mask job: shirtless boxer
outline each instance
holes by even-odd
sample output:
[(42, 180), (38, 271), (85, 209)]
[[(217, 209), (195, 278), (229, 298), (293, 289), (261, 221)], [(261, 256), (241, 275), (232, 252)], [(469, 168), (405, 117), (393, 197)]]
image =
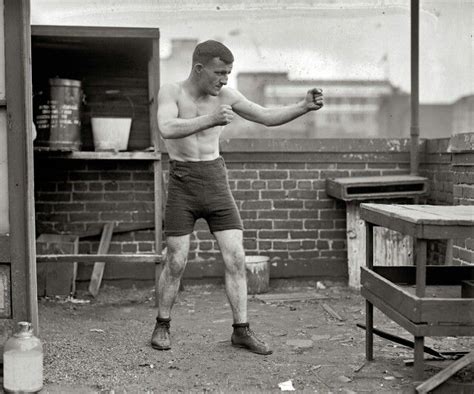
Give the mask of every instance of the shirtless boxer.
[(232, 345), (245, 348), (255, 353), (267, 355), (272, 353), (268, 345), (257, 337), (249, 327), (247, 315), (247, 289), (245, 267), (245, 254), (243, 246), (243, 228), (239, 213), (229, 188), (225, 163), (219, 152), (219, 137), (224, 127), (232, 121), (235, 113), (248, 120), (268, 126), (274, 126), (286, 123), (310, 111), (319, 110), (323, 105), (323, 98), (321, 89), (310, 89), (302, 100), (296, 104), (275, 108), (266, 108), (248, 100), (240, 92), (225, 86), (232, 69), (234, 58), (230, 50), (220, 42), (209, 40), (197, 45), (193, 53), (191, 73), (185, 81), (163, 85), (158, 93), (158, 125), (169, 155), (169, 175), (168, 196), (165, 213), (165, 232), (167, 247), (167, 256), (158, 284), (158, 314), (151, 341), (152, 347), (159, 350), (171, 349), (170, 332), (170, 314), (179, 289), (180, 281), (186, 265), (190, 244), (190, 238), (196, 219), (205, 218), (220, 248), (225, 266), (225, 284), (226, 292), (233, 314), (233, 332), (231, 338)]

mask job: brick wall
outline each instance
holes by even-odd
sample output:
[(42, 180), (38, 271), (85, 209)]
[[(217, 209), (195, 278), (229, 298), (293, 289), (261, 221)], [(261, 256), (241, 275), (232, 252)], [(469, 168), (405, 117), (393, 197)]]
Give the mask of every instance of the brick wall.
[[(453, 155), (452, 163), (453, 181), (453, 203), (456, 205), (474, 205), (474, 133), (466, 133), (455, 135), (450, 142), (450, 150)], [(466, 262), (474, 265), (474, 237), (463, 240), (454, 240), (453, 247), (453, 259), (454, 263), (459, 263)]]
[[(451, 138), (427, 140), (424, 157), (420, 170), (421, 175), (428, 177), (430, 181), (430, 193), (426, 203), (437, 205), (474, 205), (474, 133), (469, 133), (455, 135)], [(474, 238), (464, 240), (453, 240), (452, 251), (453, 264), (459, 264), (463, 262), (474, 263)], [(430, 262), (441, 264), (445, 262), (447, 243), (446, 241), (429, 242), (428, 258)]]
[[(370, 175), (383, 175), (407, 173), (409, 168), (408, 140), (341, 140), (323, 139), (319, 140), (231, 140), (222, 142), (221, 151), (227, 165), (230, 184), (244, 223), (244, 244), (247, 254), (265, 254), (271, 258), (271, 276), (280, 278), (305, 276), (343, 278), (347, 276), (346, 225), (345, 204), (326, 195), (325, 178)], [(193, 237), (190, 261), (220, 261), (216, 245), (208, 231), (206, 223), (200, 223)], [(193, 275), (207, 275), (212, 264), (194, 265)], [(215, 270), (222, 269), (222, 264), (217, 264)]]
[[(426, 199), (426, 203), (436, 205), (449, 205), (453, 204), (453, 183), (452, 160), (452, 155), (449, 151), (449, 138), (441, 139), (426, 140), (425, 147), (420, 166), (420, 175), (427, 177), (429, 180), (429, 194)], [(443, 240), (437, 241), (428, 241), (428, 261), (432, 264), (444, 264), (446, 255), (447, 241)]]
[[(136, 223), (134, 224), (152, 225), (154, 217), (153, 186), (153, 174), (150, 162), (134, 161), (86, 160), (72, 160), (45, 158), (39, 155), (35, 156), (35, 188), (37, 236), (43, 233), (68, 233), (81, 235), (92, 230), (101, 230), (104, 222), (114, 222), (118, 224)], [(109, 253), (123, 254), (128, 253), (146, 253), (154, 250), (154, 230), (148, 230), (114, 235), (110, 246)], [(103, 278), (111, 280), (129, 277), (138, 280), (149, 280), (153, 278), (153, 268), (144, 264), (133, 267), (129, 264), (107, 265)], [(79, 253), (97, 253), (100, 236), (80, 238)], [(91, 265), (79, 264), (78, 281), (89, 280), (92, 269)]]
[[(409, 139), (291, 140), (233, 140), (221, 141), (221, 152), (226, 161), (230, 184), (244, 223), (244, 244), (247, 254), (265, 254), (271, 257), (271, 276), (275, 278), (304, 277), (331, 278), (344, 281), (347, 276), (346, 223), (345, 204), (326, 195), (325, 178), (353, 176), (405, 174), (409, 172)], [(35, 163), (35, 183), (38, 232), (81, 233), (101, 226), (106, 220), (121, 223), (151, 223), (153, 219), (153, 176), (150, 162), (134, 161), (93, 161), (48, 159), (37, 157)], [(431, 204), (473, 204), (473, 169), (472, 152), (451, 153), (450, 140), (430, 140), (421, 144), (421, 174), (430, 178), (431, 192), (426, 201)], [(217, 246), (204, 221), (199, 221), (193, 234), (188, 266), (185, 274), (186, 278), (222, 277), (223, 267)], [(154, 251), (154, 231), (149, 230), (114, 235), (111, 247), (113, 253), (145, 253)], [(105, 267), (104, 281), (132, 280), (152, 283), (154, 276), (153, 266), (124, 264)], [(456, 261), (472, 257), (472, 239), (462, 244), (455, 243), (454, 253)], [(433, 261), (444, 262), (446, 244), (442, 242), (430, 245), (430, 255)], [(81, 239), (80, 248), (81, 253), (96, 253), (100, 237)], [(79, 280), (88, 281), (92, 267), (83, 265), (79, 271)], [(168, 158), (164, 154), (163, 165), (166, 179)]]

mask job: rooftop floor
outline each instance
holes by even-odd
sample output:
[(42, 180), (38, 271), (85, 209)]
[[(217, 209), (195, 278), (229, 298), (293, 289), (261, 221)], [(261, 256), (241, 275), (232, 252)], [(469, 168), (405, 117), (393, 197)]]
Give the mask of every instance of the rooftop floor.
[[(365, 362), (365, 332), (355, 324), (365, 324), (365, 302), (359, 293), (337, 283), (307, 281), (271, 283), (270, 292), (259, 298), (250, 296), (248, 305), (251, 328), (272, 345), (274, 352), (271, 356), (261, 356), (230, 346), (232, 317), (223, 286), (218, 284), (188, 285), (180, 293), (173, 313), (171, 326), (172, 346), (171, 351), (157, 351), (148, 346), (156, 314), (153, 289), (120, 289), (112, 287), (102, 288), (98, 298), (89, 302), (80, 302), (80, 293), (77, 300), (41, 299), (39, 306), (41, 333), (44, 349), (44, 393), (147, 392), (280, 392), (279, 383), (291, 380), (297, 392), (397, 392), (413, 392), (412, 367), (403, 361), (413, 358), (413, 350), (379, 337), (374, 337), (374, 362)], [(465, 351), (474, 348), (474, 338), (426, 338), (425, 345), (440, 351)], [(376, 310), (374, 320), (378, 329), (412, 340), (411, 335)], [(439, 389), (462, 388), (474, 380), (474, 365), (462, 370)], [(450, 364), (449, 362), (430, 362), (425, 369), (425, 380)]]

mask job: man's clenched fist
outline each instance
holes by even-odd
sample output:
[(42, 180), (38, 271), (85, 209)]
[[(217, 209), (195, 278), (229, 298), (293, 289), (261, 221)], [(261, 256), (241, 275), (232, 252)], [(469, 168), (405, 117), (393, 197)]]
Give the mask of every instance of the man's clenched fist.
[(221, 106), (217, 107), (213, 114), (213, 116), (215, 120), (217, 125), (226, 125), (230, 123), (233, 119), (234, 117), (234, 113), (231, 106), (229, 105), (219, 105)]

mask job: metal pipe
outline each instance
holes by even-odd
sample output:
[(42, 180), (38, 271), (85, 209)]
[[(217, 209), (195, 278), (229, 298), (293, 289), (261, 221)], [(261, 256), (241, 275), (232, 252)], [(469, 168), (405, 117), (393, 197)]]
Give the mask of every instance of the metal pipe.
[(419, 134), (420, 130), (419, 125), (419, 0), (411, 0), (411, 83), (411, 116), (410, 139), (410, 173), (417, 176), (419, 167), (419, 152), (418, 148), (419, 142)]

